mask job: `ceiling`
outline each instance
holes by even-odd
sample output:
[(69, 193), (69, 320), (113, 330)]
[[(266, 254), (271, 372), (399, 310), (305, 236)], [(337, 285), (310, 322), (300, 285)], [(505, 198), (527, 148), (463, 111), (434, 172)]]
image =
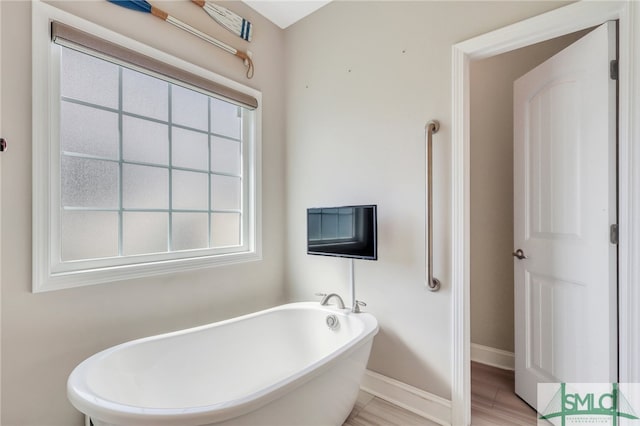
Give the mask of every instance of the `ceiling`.
[(289, 0), (285, 1), (277, 0), (241, 0), (246, 4), (268, 19), (275, 24), (284, 29), (317, 10), (332, 0)]

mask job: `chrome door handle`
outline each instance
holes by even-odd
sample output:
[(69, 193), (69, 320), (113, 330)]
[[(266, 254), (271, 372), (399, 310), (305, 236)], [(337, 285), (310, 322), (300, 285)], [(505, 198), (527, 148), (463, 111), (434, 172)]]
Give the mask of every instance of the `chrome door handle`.
[(522, 249), (517, 249), (516, 251), (512, 253), (512, 255), (520, 260), (525, 259), (527, 259), (527, 255), (526, 257)]

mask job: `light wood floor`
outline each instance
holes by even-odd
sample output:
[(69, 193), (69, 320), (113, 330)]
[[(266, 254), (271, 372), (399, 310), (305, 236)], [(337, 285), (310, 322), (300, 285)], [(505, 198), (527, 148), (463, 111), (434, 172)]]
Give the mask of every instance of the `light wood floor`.
[(363, 391), (360, 391), (355, 407), (343, 426), (439, 426), (439, 425), (409, 411), (387, 402)]
[[(471, 369), (472, 393), (472, 426), (536, 426), (537, 419), (535, 411), (514, 394), (514, 375), (513, 371), (504, 370), (472, 362)], [(416, 414), (392, 404), (365, 392), (361, 391), (353, 411), (347, 419), (343, 426), (437, 426), (437, 424)]]
[(537, 422), (537, 413), (514, 393), (514, 372), (471, 362), (472, 413), (472, 426), (504, 426), (508, 425), (529, 426), (535, 426)]

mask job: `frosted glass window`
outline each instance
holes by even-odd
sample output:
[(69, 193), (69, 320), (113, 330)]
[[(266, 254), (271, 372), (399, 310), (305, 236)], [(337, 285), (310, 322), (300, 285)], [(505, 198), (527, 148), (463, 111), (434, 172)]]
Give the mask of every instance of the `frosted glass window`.
[(114, 162), (65, 156), (61, 158), (61, 176), (62, 205), (70, 207), (117, 208), (118, 204), (118, 164)]
[(65, 151), (85, 154), (104, 158), (117, 159), (119, 154), (119, 142), (118, 115), (112, 112), (68, 102), (61, 102), (60, 133), (61, 149)]
[(211, 216), (212, 227), (211, 225), (211, 239), (213, 245), (222, 247), (227, 246), (236, 246), (240, 244), (240, 228), (241, 218), (240, 214), (234, 213), (214, 213)]
[(174, 85), (172, 88), (172, 119), (174, 123), (201, 130), (208, 130), (208, 103), (210, 98), (203, 94), (189, 89)]
[(123, 207), (137, 209), (168, 209), (169, 203), (169, 196), (168, 191), (169, 185), (167, 169), (156, 167), (142, 166), (125, 164), (123, 167)]
[[(254, 224), (259, 222), (259, 212), (252, 211), (256, 202), (257, 156), (253, 155), (259, 132), (255, 124), (260, 122), (258, 113), (219, 98), (223, 92), (207, 94), (202, 84), (201, 89), (173, 79), (182, 74), (178, 72), (170, 78), (144, 69), (144, 62), (129, 65), (126, 58), (104, 59), (109, 52), (95, 53), (90, 47), (69, 49), (63, 45), (71, 42), (61, 36), (47, 49), (49, 56), (42, 61), (50, 66), (37, 76), (35, 87), (46, 86), (45, 94), (34, 94), (34, 104), (47, 104), (47, 113), (34, 109), (34, 123), (47, 122), (37, 133), (46, 136), (46, 144), (39, 142), (33, 147), (37, 164), (51, 164), (53, 170), (42, 172), (53, 179), (47, 183), (38, 174), (38, 194), (45, 194), (33, 210), (39, 216), (40, 205), (51, 207), (33, 223), (47, 223), (43, 246), (47, 251), (44, 272), (56, 277), (68, 274), (77, 286), (81, 275), (103, 270), (109, 278), (93, 282), (110, 282), (137, 269), (142, 277), (151, 270), (166, 271), (179, 264), (175, 271), (245, 259), (255, 259), (259, 239), (255, 234)], [(182, 61), (168, 61), (169, 65), (185, 70)], [(255, 92), (247, 87), (242, 93), (248, 96)], [(38, 157), (39, 151), (46, 152), (47, 159)]]
[(63, 260), (75, 260), (118, 256), (118, 214), (113, 212), (69, 211), (64, 211), (62, 215), (61, 242)]
[(236, 177), (223, 176), (217, 175), (212, 175), (211, 179), (212, 205), (213, 209), (219, 210), (232, 209), (240, 209), (241, 201), (241, 179)]
[(169, 165), (169, 144), (168, 125), (147, 120), (124, 116), (122, 120), (123, 159), (127, 161), (131, 161), (165, 165)]
[(119, 73), (118, 66), (106, 61), (76, 51), (65, 47), (61, 47), (61, 73), (60, 84), (61, 96), (97, 105), (113, 108), (118, 108)]
[(142, 212), (126, 212), (123, 216), (123, 247), (124, 255), (132, 255), (164, 252), (168, 251), (168, 213)]
[(173, 187), (172, 193), (173, 197), (173, 209), (182, 210), (208, 210), (208, 174), (202, 173), (174, 170), (172, 183)]
[(211, 117), (213, 134), (214, 133), (236, 139), (240, 139), (241, 133), (241, 108), (228, 102), (216, 99), (212, 99)]
[(174, 166), (203, 170), (208, 170), (208, 135), (204, 133), (196, 132), (175, 127), (172, 130), (172, 161)]
[(208, 247), (208, 214), (204, 213), (173, 213), (172, 239), (173, 251), (184, 250), (190, 250)]
[(211, 152), (211, 169), (213, 172), (237, 175), (240, 175), (242, 166), (241, 151), (241, 143), (237, 141), (216, 137), (212, 137)]
[(143, 116), (165, 121), (168, 120), (169, 102), (168, 93), (169, 83), (154, 77), (135, 71), (126, 68), (122, 68), (122, 105), (125, 112), (137, 114)]

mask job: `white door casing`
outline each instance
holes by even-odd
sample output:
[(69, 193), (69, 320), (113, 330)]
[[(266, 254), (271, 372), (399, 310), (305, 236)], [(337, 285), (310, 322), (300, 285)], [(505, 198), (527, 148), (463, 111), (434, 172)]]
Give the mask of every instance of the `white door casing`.
[[(2, 270), (2, 158), (0, 158), (0, 383), (2, 383), (2, 320), (1, 322), (2, 314)], [(2, 4), (0, 4), (0, 137), (2, 137), (2, 72), (2, 29)], [(2, 392), (0, 389), (0, 423), (2, 423)]]
[(527, 259), (514, 259), (516, 393), (536, 408), (537, 384), (541, 382), (617, 382), (617, 248), (610, 241), (609, 227), (616, 222), (616, 82), (610, 78), (610, 61), (616, 59), (616, 22), (607, 22), (514, 82), (514, 241), (516, 249), (522, 249)]
[[(2, 180), (1, 176), (2, 172), (2, 160), (0, 155), (0, 319), (2, 318), (1, 312), (2, 290), (2, 251), (1, 247), (2, 237), (2, 213)], [(3, 129), (1, 120), (2, 114), (2, 77), (1, 73), (2, 67), (2, 33), (1, 29), (2, 27), (2, 5), (0, 2), (0, 137), (3, 137)], [(1, 335), (2, 325), (0, 320), (0, 385), (2, 376), (1, 371), (2, 359), (1, 352), (2, 354)], [(0, 423), (2, 422), (1, 409), (1, 389), (0, 392)]]

